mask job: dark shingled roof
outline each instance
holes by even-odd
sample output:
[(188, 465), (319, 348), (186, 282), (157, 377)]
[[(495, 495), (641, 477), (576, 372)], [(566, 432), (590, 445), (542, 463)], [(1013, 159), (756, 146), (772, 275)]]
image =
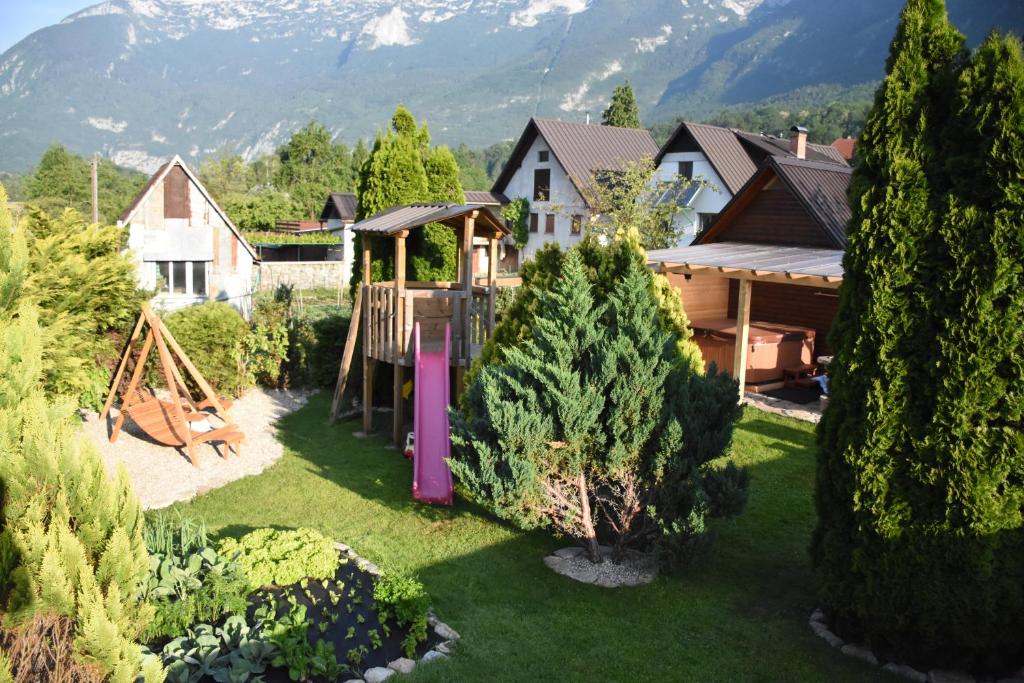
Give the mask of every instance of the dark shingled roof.
[(848, 199), (848, 192), (852, 169), (844, 165), (807, 161), (793, 158), (773, 157), (769, 164), (838, 248), (846, 249), (847, 241), (846, 228), (852, 217)]
[(467, 204), (474, 204), (492, 206), (502, 206), (508, 204), (509, 200), (504, 194), (487, 191), (477, 191), (467, 190), (463, 192)]
[(493, 192), (503, 193), (537, 136), (542, 136), (555, 159), (562, 167), (576, 188), (586, 201), (590, 193), (591, 175), (598, 171), (620, 171), (630, 162), (638, 162), (645, 158), (653, 159), (658, 152), (658, 147), (647, 130), (578, 123), (547, 119), (531, 118), (492, 189)]
[[(659, 164), (681, 136), (689, 135), (703, 152), (730, 193), (735, 195), (757, 171), (759, 162), (765, 158), (796, 158), (789, 148), (789, 140), (722, 127), (684, 121), (679, 125), (659, 151), (654, 161)], [(847, 162), (837, 150), (827, 145), (807, 143), (807, 160), (833, 163), (845, 167)]]
[(320, 220), (324, 221), (334, 217), (340, 218), (342, 221), (351, 222), (355, 220), (356, 214), (356, 195), (353, 193), (330, 193), (320, 216)]
[(508, 229), (504, 224), (489, 208), (477, 205), (464, 205), (449, 203), (423, 203), (404, 206), (396, 206), (361, 221), (352, 226), (353, 232), (386, 236), (390, 236), (401, 231), (420, 227), (429, 223), (441, 223), (455, 227), (461, 226), (465, 215), (474, 211), (479, 212), (476, 219), (477, 226), (481, 228), (490, 228), (494, 233), (508, 234)]

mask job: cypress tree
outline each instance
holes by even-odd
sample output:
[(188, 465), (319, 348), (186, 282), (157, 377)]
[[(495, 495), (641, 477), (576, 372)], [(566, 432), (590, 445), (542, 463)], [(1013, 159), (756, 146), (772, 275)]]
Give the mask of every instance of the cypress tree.
[(634, 93), (628, 81), (615, 88), (609, 105), (602, 115), (602, 125), (632, 128), (642, 128), (637, 105)]
[[(454, 229), (440, 224), (429, 224), (412, 236), (410, 266), (413, 279), (421, 281), (442, 280), (456, 280), (459, 275), (456, 271), (457, 238)], [(429, 189), (430, 201), (464, 204), (465, 200), (458, 163), (447, 146), (438, 146), (426, 153), (424, 164)]]
[(885, 655), (920, 664), (996, 670), (1023, 655), (1021, 538), (1022, 462), (1020, 378), (1022, 225), (1022, 75), (1019, 45), (991, 38), (964, 69), (962, 37), (949, 23), (940, 0), (909, 0), (902, 15), (883, 81), (858, 146), (861, 161), (851, 181), (852, 219), (839, 312), (832, 335), (835, 350), (829, 406), (819, 429), (819, 460), (816, 502), (819, 520), (812, 545), (823, 603), (841, 634), (867, 643)]

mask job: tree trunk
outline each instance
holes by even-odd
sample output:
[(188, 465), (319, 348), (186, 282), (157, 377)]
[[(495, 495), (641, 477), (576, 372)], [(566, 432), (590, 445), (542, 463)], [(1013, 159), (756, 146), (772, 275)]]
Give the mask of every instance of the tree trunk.
[(592, 516), (586, 479), (584, 473), (580, 473), (578, 477), (578, 484), (581, 508), (581, 520), (586, 550), (588, 557), (592, 562), (597, 563), (601, 562), (601, 557)]

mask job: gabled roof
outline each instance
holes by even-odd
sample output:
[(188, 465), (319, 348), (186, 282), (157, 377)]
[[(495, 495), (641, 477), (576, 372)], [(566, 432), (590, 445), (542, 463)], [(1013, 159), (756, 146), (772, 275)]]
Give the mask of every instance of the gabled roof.
[(828, 241), (837, 249), (844, 250), (847, 244), (846, 227), (853, 216), (848, 201), (848, 190), (852, 170), (849, 166), (781, 157), (770, 157), (759, 170), (723, 208), (707, 231), (696, 240), (694, 244), (708, 244), (717, 242), (716, 238), (751, 200), (751, 195), (762, 191), (771, 176), (778, 178), (800, 203)]
[(503, 222), (489, 208), (477, 205), (463, 205), (451, 203), (421, 203), (404, 206), (393, 207), (361, 221), (352, 226), (353, 232), (384, 236), (390, 236), (402, 231), (420, 227), (429, 223), (441, 223), (454, 227), (461, 227), (464, 216), (472, 212), (477, 212), (476, 222), (478, 226), (488, 229), (496, 234), (505, 235), (510, 232)]
[(356, 215), (357, 202), (355, 193), (330, 193), (320, 216), (321, 221), (329, 219), (332, 212), (336, 213), (337, 217), (346, 222), (354, 222)]
[(503, 193), (538, 135), (543, 138), (555, 160), (563, 169), (586, 202), (590, 193), (591, 177), (595, 171), (620, 171), (630, 162), (638, 162), (645, 158), (654, 158), (659, 149), (648, 130), (578, 123), (547, 119), (531, 118), (492, 189), (493, 192)]
[(463, 192), (467, 204), (476, 204), (490, 206), (502, 206), (508, 204), (509, 200), (504, 194), (488, 191), (475, 191), (467, 190)]
[(857, 140), (856, 138), (848, 137), (841, 138), (838, 138), (831, 143), (831, 146), (837, 150), (842, 157), (848, 161), (852, 160), (854, 158)]
[(211, 205), (247, 251), (255, 260), (259, 260), (258, 255), (229, 217), (219, 206), (198, 178), (179, 156), (175, 156), (159, 168), (151, 177), (142, 190), (122, 214), (118, 221), (118, 225), (122, 226), (127, 225), (158, 183), (162, 181), (175, 166), (179, 166), (204, 196), (205, 200)]
[[(681, 138), (688, 137), (701, 149), (731, 195), (736, 195), (758, 169), (758, 161), (764, 157), (777, 157), (796, 158), (789, 148), (789, 140), (706, 124), (683, 121), (679, 125), (659, 151), (655, 159), (655, 164), (660, 164), (665, 155)], [(807, 143), (807, 160), (833, 163), (845, 166), (846, 162), (835, 149), (827, 145)]]

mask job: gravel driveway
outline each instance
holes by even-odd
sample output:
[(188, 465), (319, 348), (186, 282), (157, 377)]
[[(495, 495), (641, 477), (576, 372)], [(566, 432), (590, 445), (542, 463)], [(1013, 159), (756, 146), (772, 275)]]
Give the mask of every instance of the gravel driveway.
[[(83, 431), (96, 445), (109, 472), (113, 472), (119, 463), (125, 466), (136, 493), (146, 509), (162, 508), (179, 501), (184, 501), (243, 477), (259, 474), (282, 456), (283, 447), (276, 438), (275, 421), (305, 404), (309, 392), (254, 389), (235, 402), (230, 411), (233, 421), (247, 435), (239, 456), (231, 454), (226, 461), (218, 453), (223, 451), (223, 445), (197, 444), (194, 448), (199, 467), (192, 467), (183, 450), (157, 444), (141, 434), (128, 419), (116, 442), (110, 443), (108, 437), (118, 411), (113, 409), (107, 420), (101, 421), (96, 413), (87, 413), (83, 423)], [(214, 419), (215, 426), (222, 424)]]

